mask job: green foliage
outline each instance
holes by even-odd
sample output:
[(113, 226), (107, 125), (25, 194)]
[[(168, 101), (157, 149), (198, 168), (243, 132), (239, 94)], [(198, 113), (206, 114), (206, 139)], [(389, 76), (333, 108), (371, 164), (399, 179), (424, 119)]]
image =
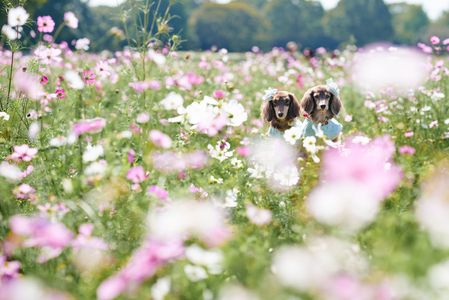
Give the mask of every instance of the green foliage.
[(421, 5), (411, 5), (404, 3), (397, 4), (390, 5), (390, 10), (392, 14), (393, 18), (393, 22), (395, 34), (395, 41), (401, 43), (410, 44), (414, 44), (422, 39), (426, 32), (428, 28), (430, 21), (426, 14)]
[(247, 51), (253, 46), (261, 44), (262, 38), (261, 34), (265, 32), (266, 25), (263, 17), (247, 4), (235, 2), (223, 5), (212, 3), (207, 3), (203, 5), (191, 15), (190, 24), (192, 36), (197, 41), (197, 45), (202, 49), (207, 49), (216, 46), (220, 48), (225, 48), (231, 51)]
[(327, 14), (323, 21), (324, 27), (327, 34), (335, 39), (340, 43), (348, 42), (353, 37), (358, 45), (364, 45), (372, 42), (385, 41), (389, 41), (393, 36), (392, 18), (387, 6), (383, 0), (341, 0), (336, 7)]
[(284, 46), (290, 41), (294, 41), (302, 45), (309, 47), (318, 47), (325, 43), (323, 33), (323, 29), (321, 24), (321, 20), (324, 14), (324, 10), (319, 2), (311, 2), (303, 0), (297, 1), (274, 0), (267, 3), (265, 10), (265, 14), (271, 25), (270, 37), (274, 46)]

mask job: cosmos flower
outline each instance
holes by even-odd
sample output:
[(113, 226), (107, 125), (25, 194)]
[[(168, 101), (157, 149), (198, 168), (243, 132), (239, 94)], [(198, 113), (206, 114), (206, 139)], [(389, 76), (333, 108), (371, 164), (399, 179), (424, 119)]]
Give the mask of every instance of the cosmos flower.
[(25, 25), (29, 17), (29, 15), (23, 7), (19, 6), (20, 7), (11, 8), (8, 12), (8, 25), (11, 27), (16, 27)]
[(51, 16), (38, 16), (37, 21), (38, 31), (40, 32), (49, 33), (53, 32), (55, 26), (55, 22), (53, 20)]
[(77, 18), (74, 13), (69, 11), (64, 13), (64, 21), (66, 25), (70, 28), (74, 29), (78, 28), (78, 24), (79, 22)]
[(16, 162), (22, 162), (20, 161), (29, 162), (37, 155), (38, 149), (36, 148), (32, 148), (25, 144), (18, 146), (14, 146), (14, 151), (8, 158)]
[(158, 130), (151, 130), (149, 134), (150, 141), (155, 145), (161, 148), (166, 149), (170, 148), (172, 144), (172, 142), (171, 138), (167, 135)]
[(106, 120), (102, 118), (97, 118), (93, 119), (90, 119), (82, 120), (79, 122), (74, 124), (72, 128), (72, 132), (77, 136), (81, 135), (85, 133), (97, 133), (101, 131), (105, 126), (106, 124)]

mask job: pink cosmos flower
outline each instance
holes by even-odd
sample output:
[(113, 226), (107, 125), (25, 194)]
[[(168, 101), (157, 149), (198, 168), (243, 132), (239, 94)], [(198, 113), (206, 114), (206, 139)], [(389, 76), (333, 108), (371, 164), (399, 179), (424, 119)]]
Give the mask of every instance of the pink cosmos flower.
[(187, 169), (200, 169), (204, 167), (207, 163), (208, 155), (202, 151), (194, 151), (196, 152), (186, 153), (167, 152), (163, 153), (153, 153), (152, 160), (154, 168), (162, 172), (169, 173), (175, 173), (183, 171)]
[(83, 79), (86, 84), (91, 85), (95, 84), (96, 80), (96, 76), (94, 72), (92, 70), (88, 69), (83, 71), (82, 76)]
[(71, 243), (73, 236), (72, 232), (67, 229), (62, 223), (54, 223), (42, 217), (30, 217), (17, 215), (10, 218), (10, 228), (13, 233), (24, 238), (22, 245), (25, 247), (39, 247), (45, 249), (39, 258), (39, 262), (44, 262), (59, 255), (63, 250), (67, 246)]
[(147, 193), (154, 196), (159, 199), (163, 201), (166, 201), (168, 198), (168, 191), (163, 188), (156, 185), (154, 185), (149, 188), (148, 187)]
[(432, 36), (430, 39), (430, 41), (432, 45), (436, 45), (440, 43), (440, 38), (436, 36)]
[(135, 160), (136, 152), (132, 149), (130, 149), (127, 154), (127, 159), (130, 164), (132, 164)]
[(0, 255), (0, 286), (2, 285), (1, 284), (15, 279), (19, 277), (20, 263), (17, 261), (7, 261), (6, 257), (2, 255)]
[(43, 96), (45, 93), (40, 83), (40, 79), (36, 76), (25, 72), (16, 72), (13, 79), (15, 89), (20, 92), (24, 93), (28, 97), (34, 100), (36, 100)]
[(14, 146), (14, 151), (8, 158), (16, 162), (20, 162), (23, 161), (28, 162), (32, 160), (37, 153), (39, 151), (35, 148), (32, 148), (25, 144), (24, 145), (18, 146)]
[(183, 242), (179, 240), (169, 241), (160, 241), (149, 238), (140, 248), (136, 250), (127, 264), (116, 274), (102, 282), (97, 291), (97, 298), (100, 300), (110, 300), (117, 297), (129, 288), (140, 284), (147, 279), (153, 276), (158, 269), (169, 262), (182, 256), (184, 252)]
[(404, 133), (404, 137), (413, 137), (414, 136), (414, 132), (412, 131), (408, 131)]
[(72, 132), (77, 136), (80, 136), (81, 134), (88, 133), (97, 133), (101, 131), (105, 126), (106, 124), (106, 120), (102, 118), (96, 118), (94, 119), (86, 119), (74, 124), (72, 128)]
[(29, 200), (32, 202), (36, 200), (36, 196), (35, 194), (36, 190), (31, 186), (27, 184), (22, 184), (16, 188), (13, 192), (15, 195), (17, 199)]
[(135, 166), (137, 167), (133, 167), (127, 171), (127, 179), (131, 181), (135, 184), (138, 184), (142, 182), (148, 178), (148, 176), (142, 166)]
[(144, 112), (142, 113), (140, 113), (136, 118), (136, 122), (140, 124), (142, 124), (147, 123), (150, 119), (150, 115), (148, 113)]
[(377, 138), (366, 144), (358, 143), (356, 139), (348, 138), (345, 142), (343, 149), (338, 149), (332, 148), (325, 152), (323, 160), (322, 177), (326, 182), (351, 181), (363, 186), (377, 196), (381, 200), (390, 194), (398, 185), (402, 177), (401, 168), (392, 162), (392, 157), (395, 151), (395, 147), (390, 137), (387, 135)]
[(55, 26), (55, 22), (53, 20), (51, 16), (39, 16), (37, 20), (38, 30), (40, 32), (49, 33), (53, 32)]
[(405, 155), (414, 155), (416, 151), (415, 148), (411, 147), (412, 146), (404, 145), (406, 146), (401, 146), (399, 150), (400, 154)]
[(272, 214), (270, 210), (259, 208), (253, 205), (249, 204), (250, 205), (246, 205), (246, 214), (248, 218), (251, 222), (252, 223), (259, 226), (265, 225), (271, 222), (272, 216)]
[(157, 146), (161, 148), (167, 149), (171, 147), (172, 143), (172, 142), (171, 138), (167, 135), (158, 130), (151, 130), (149, 136), (150, 140)]
[(109, 249), (107, 243), (103, 240), (97, 237), (93, 237), (92, 234), (94, 228), (93, 224), (89, 224), (88, 223), (80, 225), (79, 229), (79, 233), (77, 237), (72, 241), (72, 247), (77, 248), (88, 248), (101, 250), (105, 250)]
[(238, 148), (237, 146), (236, 151), (239, 155), (243, 157), (247, 157), (250, 153), (250, 151), (249, 147), (243, 146), (239, 147)]

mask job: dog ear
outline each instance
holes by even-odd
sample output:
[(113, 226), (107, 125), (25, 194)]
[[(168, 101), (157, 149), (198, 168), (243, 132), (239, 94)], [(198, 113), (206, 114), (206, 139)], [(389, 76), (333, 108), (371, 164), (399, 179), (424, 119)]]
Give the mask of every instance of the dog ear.
[(332, 93), (331, 92), (332, 96), (330, 100), (330, 105), (329, 105), (331, 113), (335, 116), (337, 116), (339, 113), (341, 109), (342, 104), (340, 98)]
[(304, 95), (300, 103), (300, 106), (303, 111), (310, 115), (312, 114), (315, 109), (315, 101), (312, 95), (312, 90), (308, 90)]
[(274, 111), (272, 107), (271, 101), (267, 101), (263, 104), (262, 111), (262, 117), (266, 122), (270, 122), (273, 120), (274, 116)]
[(299, 116), (300, 109), (298, 100), (297, 99), (292, 93), (289, 93), (288, 96), (290, 100), (289, 110), (288, 111), (287, 116), (289, 119), (293, 119)]

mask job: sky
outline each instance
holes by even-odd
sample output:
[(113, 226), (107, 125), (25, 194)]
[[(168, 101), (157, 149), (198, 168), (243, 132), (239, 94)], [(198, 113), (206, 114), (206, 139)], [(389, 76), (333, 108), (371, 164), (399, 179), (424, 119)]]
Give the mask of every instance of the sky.
[[(435, 19), (439, 17), (444, 10), (449, 10), (449, 0), (385, 0), (386, 3), (391, 3), (404, 2), (416, 4), (422, 4), (425, 10), (431, 19)], [(112, 6), (117, 5), (125, 0), (89, 0), (90, 4), (94, 6), (99, 5), (108, 5)], [(322, 4), (325, 9), (330, 9), (336, 6), (339, 0), (319, 0)], [(226, 2), (229, 0), (219, 0), (219, 2)]]

